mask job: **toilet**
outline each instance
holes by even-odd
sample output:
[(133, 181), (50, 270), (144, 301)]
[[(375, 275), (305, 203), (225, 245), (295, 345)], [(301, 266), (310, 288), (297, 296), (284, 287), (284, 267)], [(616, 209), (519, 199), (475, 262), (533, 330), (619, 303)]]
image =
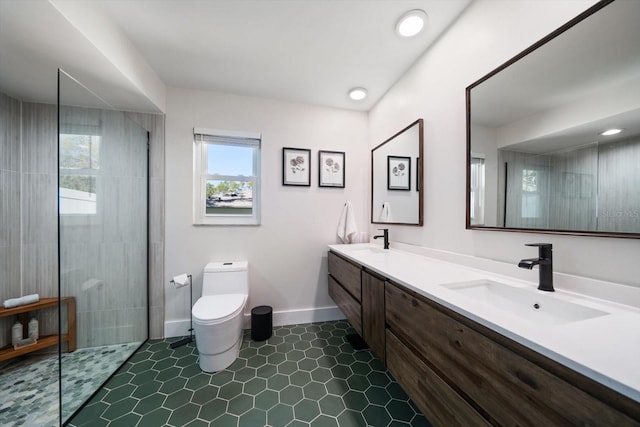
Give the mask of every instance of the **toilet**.
[(222, 370), (231, 365), (238, 356), (242, 341), (244, 314), (244, 308), (247, 301), (249, 288), (248, 277), (248, 264), (245, 260), (240, 262), (215, 262), (209, 263), (204, 267), (202, 295), (192, 307), (192, 314), (200, 367), (204, 372), (214, 372)]

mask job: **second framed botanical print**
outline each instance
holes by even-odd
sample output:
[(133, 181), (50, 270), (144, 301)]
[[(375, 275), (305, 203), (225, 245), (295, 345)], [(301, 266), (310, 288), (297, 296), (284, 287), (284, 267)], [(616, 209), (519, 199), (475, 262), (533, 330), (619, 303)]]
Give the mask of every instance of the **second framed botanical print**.
[(319, 181), (318, 185), (321, 187), (326, 187), (345, 188), (345, 152), (329, 151), (319, 151), (318, 155)]

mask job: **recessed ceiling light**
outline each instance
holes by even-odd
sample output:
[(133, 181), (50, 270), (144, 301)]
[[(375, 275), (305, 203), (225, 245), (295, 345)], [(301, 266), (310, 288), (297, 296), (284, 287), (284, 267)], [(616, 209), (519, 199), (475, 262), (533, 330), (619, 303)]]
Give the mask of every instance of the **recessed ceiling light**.
[(416, 9), (408, 12), (401, 16), (396, 25), (396, 31), (400, 36), (407, 37), (412, 37), (420, 33), (424, 27), (427, 17), (426, 13), (422, 10)]
[(605, 136), (609, 136), (618, 134), (622, 132), (622, 129), (614, 128), (603, 131), (603, 132), (600, 133), (600, 135)]
[(352, 89), (349, 92), (349, 96), (352, 100), (359, 101), (365, 99), (367, 95), (367, 90), (361, 87), (357, 87)]

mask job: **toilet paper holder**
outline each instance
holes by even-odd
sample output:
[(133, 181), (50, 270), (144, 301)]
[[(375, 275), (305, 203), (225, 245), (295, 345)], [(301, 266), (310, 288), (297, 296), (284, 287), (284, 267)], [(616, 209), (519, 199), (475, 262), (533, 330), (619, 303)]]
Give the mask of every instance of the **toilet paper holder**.
[[(187, 344), (193, 342), (193, 328), (191, 304), (192, 304), (192, 275), (187, 275), (189, 282), (190, 294), (189, 303), (190, 325), (189, 331), (190, 335), (182, 339), (171, 343), (169, 347), (173, 349)], [(177, 286), (176, 282), (174, 279), (181, 276), (176, 276), (169, 282)]]

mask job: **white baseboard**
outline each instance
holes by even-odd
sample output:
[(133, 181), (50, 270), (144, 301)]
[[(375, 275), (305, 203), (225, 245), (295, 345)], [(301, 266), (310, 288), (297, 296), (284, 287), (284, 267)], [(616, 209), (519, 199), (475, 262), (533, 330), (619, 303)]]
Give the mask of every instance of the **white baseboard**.
[[(273, 313), (273, 326), (281, 326), (317, 322), (340, 320), (345, 319), (345, 317), (338, 307), (335, 306), (331, 307), (314, 308), (297, 310), (277, 311)], [(246, 328), (250, 328), (250, 313), (245, 314), (245, 324)]]
[[(334, 306), (332, 307), (326, 307), (294, 310), (278, 311), (274, 311), (273, 316), (273, 326), (280, 326), (318, 322), (340, 320), (345, 319), (344, 315), (338, 307)], [(165, 321), (164, 326), (164, 338), (185, 336), (189, 334), (188, 330), (190, 323), (190, 319), (181, 319), (179, 320)], [(251, 317), (250, 312), (244, 314), (244, 328), (248, 330), (251, 326)]]
[(189, 335), (190, 319), (182, 319), (178, 320), (166, 321), (164, 323), (164, 338), (179, 337)]

